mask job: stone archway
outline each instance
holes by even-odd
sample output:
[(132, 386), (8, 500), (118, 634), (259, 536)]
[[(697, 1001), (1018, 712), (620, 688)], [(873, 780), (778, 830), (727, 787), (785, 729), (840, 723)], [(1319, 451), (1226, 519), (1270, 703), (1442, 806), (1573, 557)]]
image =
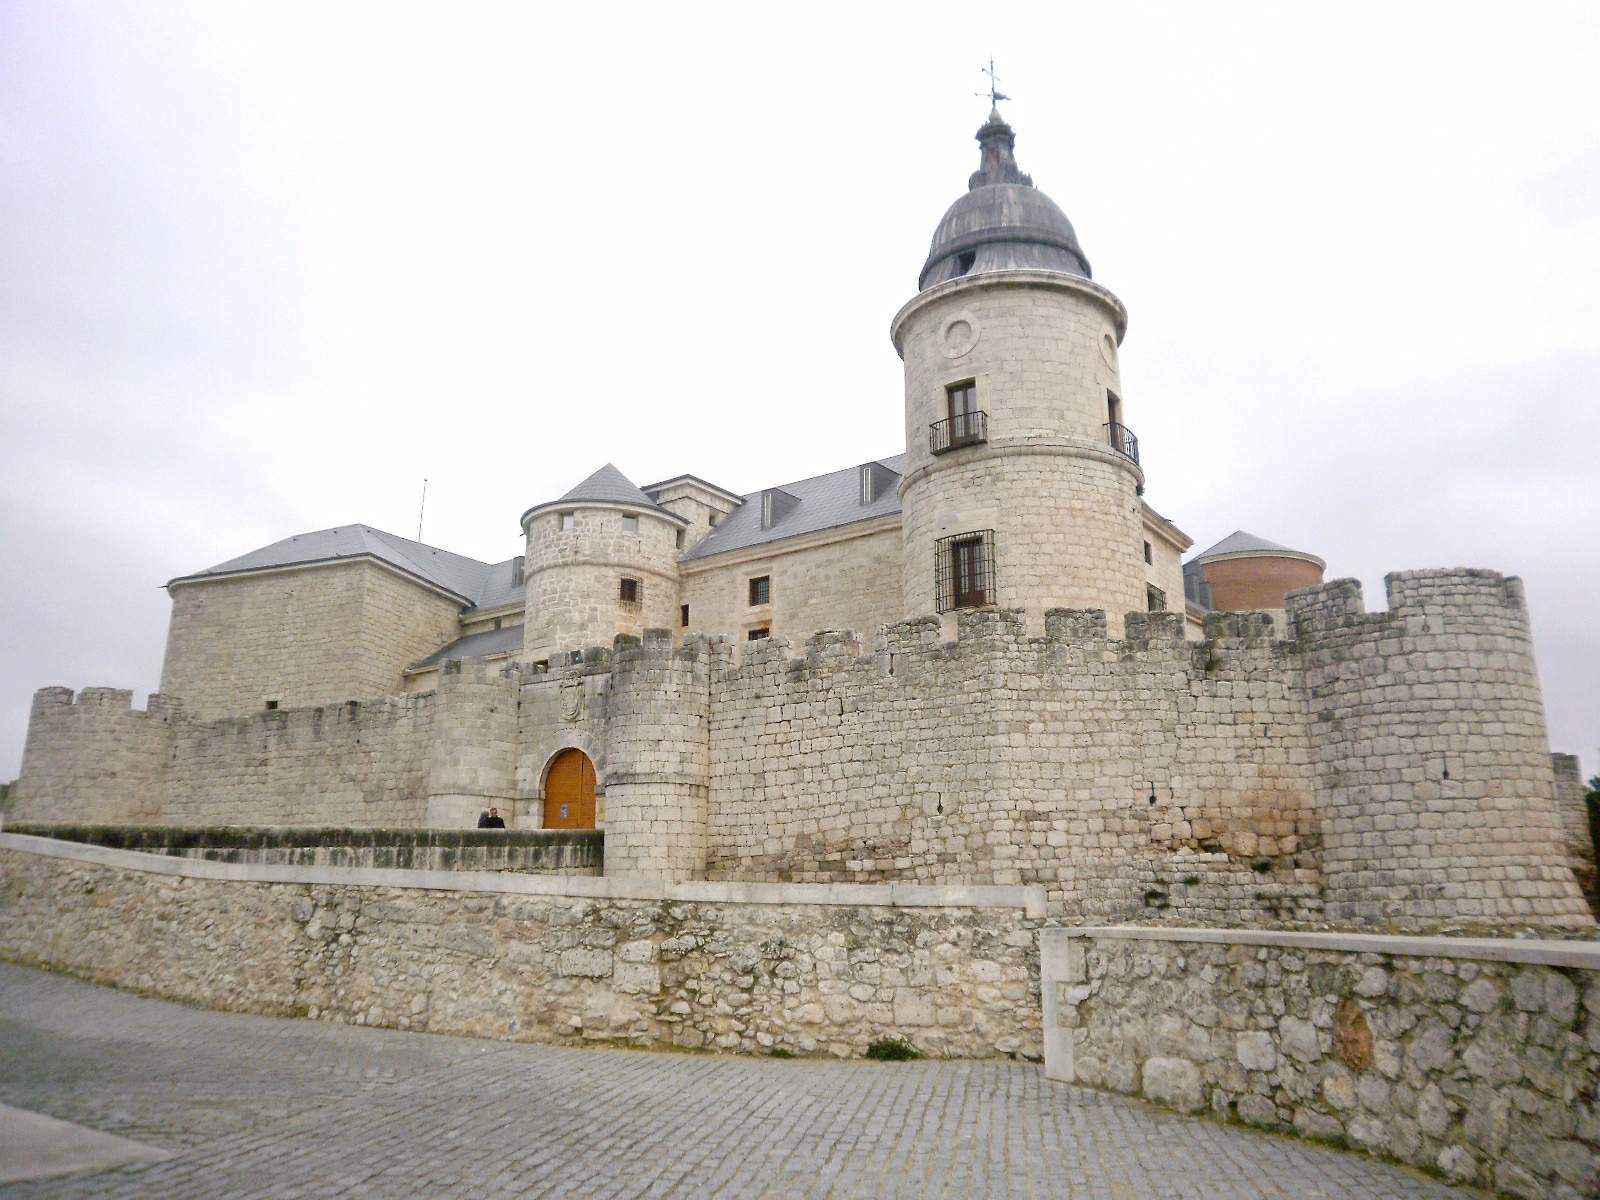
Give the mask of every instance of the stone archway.
[(594, 829), (596, 825), (596, 773), (592, 761), (580, 749), (568, 748), (558, 753), (550, 762), (545, 777), (542, 827), (548, 829)]

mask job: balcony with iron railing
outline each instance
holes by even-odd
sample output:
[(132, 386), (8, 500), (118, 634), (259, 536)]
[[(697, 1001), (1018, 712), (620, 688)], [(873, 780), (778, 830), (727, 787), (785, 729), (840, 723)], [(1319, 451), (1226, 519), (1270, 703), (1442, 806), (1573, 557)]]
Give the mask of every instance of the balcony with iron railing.
[(1103, 427), (1106, 432), (1108, 442), (1113, 449), (1127, 457), (1135, 464), (1139, 463), (1138, 439), (1127, 427), (1115, 422), (1108, 422)]
[(954, 415), (946, 420), (931, 423), (930, 428), (930, 453), (937, 455), (963, 447), (987, 442), (987, 414), (980, 409)]

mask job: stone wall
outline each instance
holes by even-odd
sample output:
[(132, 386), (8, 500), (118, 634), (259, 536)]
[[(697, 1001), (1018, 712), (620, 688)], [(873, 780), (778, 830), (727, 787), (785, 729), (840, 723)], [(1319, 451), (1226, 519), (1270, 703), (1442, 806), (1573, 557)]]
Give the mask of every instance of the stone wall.
[(463, 829), (440, 830), (390, 829), (354, 830), (342, 827), (139, 826), (7, 823), (8, 833), (140, 852), (227, 863), (395, 869), (417, 871), (501, 871), (598, 877), (604, 867), (604, 834), (598, 831), (561, 830), (527, 831)]
[[(1117, 353), (1127, 314), (1111, 292), (1085, 279), (1039, 272), (989, 272), (930, 288), (908, 303), (894, 319), (892, 337), (904, 361), (907, 461), (901, 486), (904, 581), (903, 616), (917, 617), (936, 610), (937, 539), (964, 532), (994, 530), (994, 591), (1003, 607), (1030, 609), (1037, 617), (1056, 606), (1106, 609), (1114, 632), (1120, 633), (1123, 613), (1146, 610), (1143, 522), (1137, 494), (1144, 476), (1129, 458), (1112, 450), (1106, 430), (1110, 394), (1122, 395)], [(947, 387), (972, 380), (979, 409), (987, 413), (987, 443), (932, 455), (929, 425), (949, 418)]]
[[(578, 503), (533, 514), (526, 523), (524, 661), (553, 661), (558, 655), (599, 645), (610, 646), (618, 635), (639, 639), (646, 628), (677, 628), (679, 607), (677, 567), (679, 524), (671, 518), (644, 510)], [(637, 580), (639, 600), (631, 604), (620, 599), (620, 582), (625, 577)], [(561, 512), (573, 512), (574, 529), (561, 530)], [(637, 520), (637, 533), (625, 532), (624, 517)]]
[(401, 669), (458, 636), (460, 603), (369, 561), (355, 561), (175, 585), (161, 693), (181, 699), (189, 715), (201, 719), (260, 711), (270, 699), (283, 708), (313, 706), (391, 694), (401, 689)]
[(151, 695), (146, 710), (133, 710), (131, 691), (105, 688), (85, 688), (75, 697), (70, 688), (50, 687), (35, 692), (20, 774), (10, 797), (11, 816), (18, 820), (148, 823), (160, 820), (165, 797), (164, 776), (174, 748), (174, 727), (180, 709), (166, 697)]
[(925, 1054), (973, 1057), (1040, 1054), (1036, 934), (1042, 897), (935, 889), (731, 888), (712, 884), (625, 886), (609, 880), (244, 867), (71, 846), (79, 857), (46, 857), (35, 839), (0, 834), (0, 956), (208, 1007), (466, 1035), (549, 1042), (597, 1039), (762, 1053), (860, 1055), (874, 1038), (904, 1037)]
[(1553, 754), (1551, 758), (1556, 784), (1557, 811), (1562, 827), (1569, 864), (1592, 910), (1600, 917), (1600, 875), (1596, 869), (1595, 831), (1592, 826), (1587, 798), (1588, 787), (1582, 776), (1577, 755)]
[(1344, 579), (1288, 596), (1289, 615), (1297, 640), (1323, 845), (1323, 869), (1328, 915), (1337, 922), (1398, 923), (1523, 921), (1542, 925), (1592, 922), (1563, 852), (1541, 695), (1521, 582), (1487, 570), (1397, 572), (1386, 577), (1388, 612), (1366, 614), (1359, 583)]
[(1311, 919), (1318, 915), (1315, 828), (1301, 702), (1290, 686), (1286, 647), (1247, 622), (1218, 628), (1219, 639), (1200, 649), (1183, 640), (1183, 614), (1130, 615), (1127, 641), (1108, 641), (1102, 613), (1049, 613), (1045, 638), (1026, 637), (1019, 613), (963, 612), (956, 642), (945, 643), (935, 619), (892, 626), (874, 653), (851, 634), (819, 635), (797, 661), (780, 640), (713, 679), (710, 873), (715, 879), (914, 880), (1044, 884), (1054, 913), (1152, 914), (1192, 920)]
[[(683, 634), (725, 635), (742, 642), (751, 627), (766, 626), (773, 634), (800, 641), (819, 631), (844, 629), (867, 630), (900, 619), (902, 594), (899, 522), (890, 518), (830, 532), (827, 537), (801, 546), (764, 547), (681, 564), (681, 599), (689, 608), (689, 623)], [(762, 576), (770, 578), (770, 605), (749, 605), (749, 580)]]
[(1105, 928), (1046, 931), (1043, 938), (1046, 1068), (1051, 1078), (1135, 1095), (1179, 1109), (1334, 1140), (1518, 1197), (1578, 1200), (1600, 1193), (1600, 947), (1592, 943)]

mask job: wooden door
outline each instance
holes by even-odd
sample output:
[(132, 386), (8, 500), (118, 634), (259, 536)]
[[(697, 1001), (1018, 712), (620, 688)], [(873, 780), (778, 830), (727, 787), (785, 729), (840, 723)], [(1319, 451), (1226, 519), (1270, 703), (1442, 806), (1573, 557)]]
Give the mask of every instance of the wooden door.
[(546, 777), (543, 822), (543, 828), (595, 829), (596, 776), (593, 764), (583, 752), (575, 749), (561, 751), (552, 762)]

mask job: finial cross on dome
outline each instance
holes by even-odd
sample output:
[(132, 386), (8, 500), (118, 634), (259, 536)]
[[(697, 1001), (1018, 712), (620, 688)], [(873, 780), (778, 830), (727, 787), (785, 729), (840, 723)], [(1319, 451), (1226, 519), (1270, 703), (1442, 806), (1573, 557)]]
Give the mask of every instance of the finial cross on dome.
[(980, 73), (986, 75), (989, 80), (989, 88), (987, 92), (974, 93), (980, 98), (986, 96), (991, 99), (991, 109), (995, 109), (999, 101), (1011, 99), (1008, 95), (998, 90), (998, 81), (992, 56), (986, 69), (980, 69)]

